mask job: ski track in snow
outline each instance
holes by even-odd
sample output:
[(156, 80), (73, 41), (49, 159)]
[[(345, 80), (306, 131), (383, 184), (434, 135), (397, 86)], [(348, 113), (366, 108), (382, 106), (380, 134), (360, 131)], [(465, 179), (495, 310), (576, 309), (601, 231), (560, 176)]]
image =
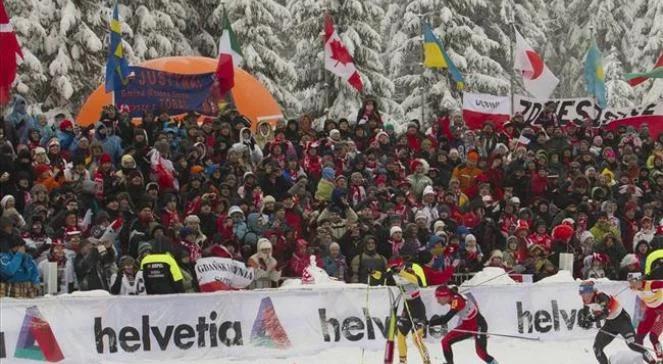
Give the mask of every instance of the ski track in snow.
[[(488, 351), (501, 364), (596, 364), (592, 349), (593, 340), (559, 341), (536, 342), (513, 339), (489, 338)], [(336, 348), (323, 351), (314, 355), (285, 358), (266, 358), (246, 360), (240, 359), (195, 360), (197, 364), (310, 364), (362, 364), (362, 350), (358, 348)], [(629, 351), (623, 340), (617, 339), (604, 350), (611, 359), (611, 364), (639, 364), (644, 363), (637, 354)], [(474, 350), (474, 342), (471, 338), (453, 346), (455, 364), (480, 364), (484, 362), (476, 356)], [(365, 351), (363, 364), (383, 364), (383, 351)], [(433, 364), (445, 363), (440, 344), (433, 345), (429, 343), (428, 346)], [(422, 363), (412, 342), (408, 339), (408, 364), (418, 364)], [(160, 360), (160, 364), (168, 364), (183, 363), (179, 360), (167, 361)], [(395, 357), (395, 363), (399, 362), (396, 348)], [(120, 362), (106, 362), (110, 364), (120, 364)]]

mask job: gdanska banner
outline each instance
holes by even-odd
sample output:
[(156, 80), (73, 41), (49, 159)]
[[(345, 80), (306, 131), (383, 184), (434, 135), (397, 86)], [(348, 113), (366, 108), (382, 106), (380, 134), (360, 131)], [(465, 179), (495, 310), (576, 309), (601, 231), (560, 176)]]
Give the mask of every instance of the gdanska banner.
[[(133, 362), (164, 359), (191, 362), (204, 359), (282, 357), (311, 354), (337, 346), (361, 347), (372, 350), (384, 350), (389, 312), (387, 287), (375, 287), (368, 290), (356, 284), (338, 287), (221, 292), (157, 296), (132, 296), (94, 297), (66, 296), (25, 300), (3, 299), (0, 309), (0, 362), (5, 363), (24, 362), (28, 360), (71, 363), (114, 362)], [(551, 340), (590, 338), (597, 333), (596, 327), (585, 329), (578, 326), (578, 312), (582, 307), (576, 282), (564, 283), (477, 287), (467, 292), (478, 304), (487, 321), (490, 332)], [(629, 313), (633, 314), (637, 301), (624, 282), (597, 282), (599, 289), (615, 295)], [(443, 314), (449, 309), (436, 303), (433, 287), (422, 291), (428, 318), (435, 314)], [(438, 345), (443, 332), (429, 328), (426, 332), (426, 341), (431, 345)]]
[(218, 110), (212, 90), (215, 80), (213, 73), (193, 74), (189, 75), (183, 74), (177, 74), (141, 67), (129, 67), (134, 74), (128, 85), (114, 95), (116, 105), (129, 105), (131, 117), (141, 117), (146, 110), (161, 110), (172, 115), (182, 114), (193, 111), (205, 115), (216, 115)]
[(195, 267), (196, 277), (198, 277), (199, 288), (203, 292), (211, 292), (215, 291), (239, 289), (248, 287), (254, 279), (254, 270), (248, 267), (242, 262), (227, 258), (211, 257), (197, 259)]

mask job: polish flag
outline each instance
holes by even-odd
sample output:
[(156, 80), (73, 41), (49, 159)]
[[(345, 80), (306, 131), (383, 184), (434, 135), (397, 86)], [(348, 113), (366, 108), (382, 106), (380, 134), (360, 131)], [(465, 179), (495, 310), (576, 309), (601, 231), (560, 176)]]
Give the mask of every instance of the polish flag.
[(325, 43), (324, 47), (325, 55), (325, 68), (337, 76), (346, 81), (359, 92), (361, 92), (363, 85), (361, 78), (356, 68), (352, 57), (345, 46), (342, 42), (338, 34), (335, 30), (332, 18), (328, 13), (325, 17)]
[(496, 96), (487, 94), (473, 93), (463, 93), (463, 118), (465, 122), (470, 129), (480, 129), (486, 121), (492, 121), (498, 129), (502, 129), (502, 125), (510, 119), (510, 101), (508, 96)]
[(521, 73), (524, 86), (526, 90), (536, 98), (540, 100), (547, 100), (553, 92), (560, 80), (547, 68), (540, 55), (532, 49), (520, 33), (516, 29), (516, 46), (514, 62), (514, 69)]

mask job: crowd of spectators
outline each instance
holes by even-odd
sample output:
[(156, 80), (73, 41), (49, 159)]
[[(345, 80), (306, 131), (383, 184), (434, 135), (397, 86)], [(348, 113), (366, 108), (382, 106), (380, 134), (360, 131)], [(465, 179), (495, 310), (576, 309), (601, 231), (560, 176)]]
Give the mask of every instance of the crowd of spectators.
[(141, 294), (141, 261), (151, 254), (170, 254), (182, 272), (184, 292), (199, 290), (193, 266), (200, 257), (215, 256), (241, 260), (256, 271), (252, 288), (276, 287), (281, 277), (300, 277), (312, 254), (331, 277), (348, 282), (370, 282), (371, 272), (386, 270), (392, 260), (400, 258), (421, 264), (432, 285), (438, 272), (472, 273), (488, 265), (532, 274), (535, 280), (554, 274), (571, 253), (575, 277), (624, 279), (628, 273), (641, 271), (647, 253), (663, 247), (663, 228), (659, 222), (663, 197), (663, 136), (649, 135), (646, 125), (607, 130), (587, 122), (560, 124), (551, 103), (535, 122), (528, 125), (518, 113), (502, 127), (486, 121), (481, 129), (468, 130), (460, 112), (446, 113), (432, 121), (412, 120), (402, 128), (382, 118), (377, 101), (366, 98), (355, 119), (328, 119), (316, 124), (308, 115), (286, 121), (252, 123), (233, 109), (214, 119), (191, 114), (176, 118), (162, 112), (146, 112), (137, 125), (132, 124), (127, 106), (105, 108), (98, 123), (84, 128), (59, 114), (50, 121), (43, 115), (29, 115), (24, 98), (15, 97), (0, 127), (0, 296), (33, 297), (40, 294), (46, 263), (57, 263), (58, 293), (102, 288), (116, 294)]

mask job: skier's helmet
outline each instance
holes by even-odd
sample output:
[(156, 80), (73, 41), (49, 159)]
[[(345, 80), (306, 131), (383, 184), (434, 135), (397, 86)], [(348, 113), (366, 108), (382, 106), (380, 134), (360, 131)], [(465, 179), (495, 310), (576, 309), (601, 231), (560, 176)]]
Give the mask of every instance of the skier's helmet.
[(454, 293), (452, 289), (446, 285), (441, 285), (436, 288), (435, 293), (435, 297), (440, 298), (451, 297)]
[(593, 281), (585, 281), (580, 284), (579, 289), (579, 294), (583, 295), (584, 294), (589, 294), (594, 292), (595, 290), (595, 285)]

